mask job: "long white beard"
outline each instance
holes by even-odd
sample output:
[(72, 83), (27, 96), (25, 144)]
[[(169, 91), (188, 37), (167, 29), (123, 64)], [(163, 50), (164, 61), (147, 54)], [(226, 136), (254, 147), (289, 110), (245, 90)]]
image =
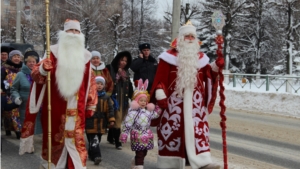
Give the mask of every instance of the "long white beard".
[(184, 41), (184, 37), (180, 37), (178, 40), (177, 51), (178, 49), (178, 54), (177, 59), (178, 57), (177, 63), (178, 67), (176, 68), (178, 69), (177, 74), (175, 91), (177, 92), (179, 97), (183, 97), (183, 91), (186, 87), (187, 88), (193, 89), (195, 86), (197, 82), (198, 62), (199, 56), (198, 51), (199, 53), (200, 46), (198, 42), (198, 39), (193, 40), (192, 43), (187, 42), (189, 41)]
[(58, 89), (60, 93), (63, 97), (68, 98), (75, 95), (78, 91), (82, 83), (83, 78), (85, 69), (85, 59), (84, 55), (85, 51), (84, 44), (84, 34), (77, 34), (67, 33), (63, 31), (59, 31), (59, 36), (58, 48), (57, 65), (56, 74)]

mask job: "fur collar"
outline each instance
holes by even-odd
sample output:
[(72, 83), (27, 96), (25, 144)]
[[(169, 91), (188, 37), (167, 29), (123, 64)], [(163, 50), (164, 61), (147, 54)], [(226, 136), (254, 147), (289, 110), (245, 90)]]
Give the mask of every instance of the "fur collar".
[(104, 62), (100, 62), (102, 63), (98, 66), (97, 67), (92, 64), (91, 65), (92, 69), (95, 70), (103, 70), (105, 67), (105, 63)]
[[(177, 63), (177, 56), (176, 56), (173, 54), (166, 52), (164, 52), (158, 56), (158, 58), (163, 60), (172, 65), (177, 66), (178, 66)], [(199, 53), (198, 68), (199, 69), (203, 68), (205, 66), (209, 63), (209, 59), (207, 55), (203, 53)]]

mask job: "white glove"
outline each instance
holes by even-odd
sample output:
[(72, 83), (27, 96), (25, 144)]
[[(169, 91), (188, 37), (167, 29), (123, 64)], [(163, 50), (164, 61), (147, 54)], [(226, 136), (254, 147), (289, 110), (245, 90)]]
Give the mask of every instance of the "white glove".
[(156, 100), (162, 100), (166, 98), (167, 98), (165, 93), (163, 89), (157, 89), (155, 92), (155, 96)]
[(8, 80), (5, 80), (3, 81), (5, 89), (9, 89), (10, 85), (7, 81)]
[(15, 104), (20, 105), (21, 105), (22, 101), (20, 97), (17, 97), (15, 100)]

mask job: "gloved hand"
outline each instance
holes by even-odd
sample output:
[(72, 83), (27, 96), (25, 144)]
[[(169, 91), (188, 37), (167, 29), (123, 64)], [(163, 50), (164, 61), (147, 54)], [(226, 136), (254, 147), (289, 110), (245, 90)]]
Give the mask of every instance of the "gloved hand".
[(217, 57), (216, 62), (215, 60), (216, 65), (220, 68), (223, 68), (224, 66), (224, 62), (225, 64), (224, 59), (223, 57)]
[(15, 98), (15, 101), (14, 101), (16, 105), (21, 105), (22, 101), (20, 97)]
[(168, 104), (167, 103), (167, 98), (165, 93), (163, 89), (158, 89), (155, 91), (155, 95), (157, 102), (158, 106), (163, 109), (166, 109)]
[(121, 133), (120, 136), (119, 140), (121, 141), (119, 142), (126, 143), (127, 141), (127, 134), (125, 133)]
[(49, 70), (53, 69), (52, 61), (48, 58), (46, 58), (45, 60), (44, 58), (43, 65), (43, 69), (46, 71), (51, 71)]

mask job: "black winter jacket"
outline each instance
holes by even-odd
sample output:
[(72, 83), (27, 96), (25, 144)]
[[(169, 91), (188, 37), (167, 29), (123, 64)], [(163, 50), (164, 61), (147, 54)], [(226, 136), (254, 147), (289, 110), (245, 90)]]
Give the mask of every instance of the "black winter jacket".
[(147, 78), (149, 82), (147, 90), (150, 92), (153, 82), (156, 73), (157, 67), (157, 63), (156, 59), (155, 59), (150, 55), (148, 58), (148, 60), (138, 57), (133, 60), (131, 64), (130, 68), (134, 73), (134, 77), (133, 81), (141, 79), (139, 78), (141, 78), (144, 82)]

